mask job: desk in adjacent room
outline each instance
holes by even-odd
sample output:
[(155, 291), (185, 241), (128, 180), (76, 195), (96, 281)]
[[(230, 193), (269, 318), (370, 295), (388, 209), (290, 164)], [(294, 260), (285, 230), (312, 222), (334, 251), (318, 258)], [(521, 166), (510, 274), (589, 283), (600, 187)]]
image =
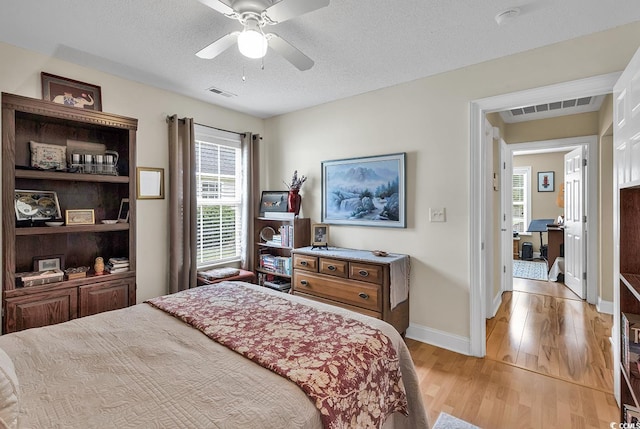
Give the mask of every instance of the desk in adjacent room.
[(554, 263), (557, 257), (564, 256), (564, 226), (558, 225), (547, 225), (548, 241), (548, 247), (547, 254), (548, 266), (551, 267)]

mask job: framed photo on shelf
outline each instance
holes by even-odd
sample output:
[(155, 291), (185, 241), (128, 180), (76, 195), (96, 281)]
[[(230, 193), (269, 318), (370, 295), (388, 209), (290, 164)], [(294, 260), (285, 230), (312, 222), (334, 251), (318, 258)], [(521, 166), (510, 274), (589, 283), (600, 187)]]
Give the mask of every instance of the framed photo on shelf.
[(52, 255), (48, 256), (39, 256), (33, 258), (33, 271), (45, 271), (57, 269), (58, 270), (64, 270), (64, 255)]
[(129, 198), (122, 198), (120, 206), (117, 221), (119, 223), (128, 223), (129, 221), (130, 209), (130, 205)]
[(329, 224), (316, 223), (312, 225), (312, 245), (315, 247), (327, 247), (329, 240)]
[(95, 224), (95, 215), (93, 209), (76, 209), (72, 210), (66, 210), (65, 212), (66, 220), (65, 218), (66, 225), (91, 225)]
[(57, 193), (53, 191), (23, 190), (14, 190), (14, 204), (16, 217), (17, 221), (34, 221), (43, 220), (62, 219)]
[(101, 89), (100, 86), (58, 76), (41, 71), (42, 93), (43, 100), (51, 101), (68, 106), (89, 110), (102, 111)]
[(288, 212), (288, 191), (262, 191), (261, 199), (260, 204), (260, 208), (259, 212), (261, 217), (264, 216), (265, 212)]
[(322, 161), (322, 223), (334, 224), (392, 227), (406, 228), (406, 189), (405, 185), (406, 175), (406, 153), (393, 154), (338, 160)]
[(549, 171), (547, 172), (538, 172), (538, 192), (554, 192), (555, 188), (554, 177), (554, 171)]

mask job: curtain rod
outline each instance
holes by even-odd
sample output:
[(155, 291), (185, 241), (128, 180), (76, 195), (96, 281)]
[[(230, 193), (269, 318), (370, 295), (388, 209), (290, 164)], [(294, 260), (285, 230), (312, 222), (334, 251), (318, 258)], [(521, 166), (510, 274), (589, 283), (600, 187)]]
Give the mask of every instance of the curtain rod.
[[(206, 127), (225, 132), (233, 133), (236, 134), (241, 135), (246, 137), (248, 133), (249, 132), (238, 132), (224, 129), (207, 125), (205, 125), (194, 122), (194, 124), (195, 124)], [(178, 117), (175, 115), (167, 115), (166, 120), (166, 122), (171, 122), (174, 116)], [(178, 121), (184, 123), (185, 119), (186, 118), (178, 118)], [(262, 139), (262, 137), (259, 138)]]

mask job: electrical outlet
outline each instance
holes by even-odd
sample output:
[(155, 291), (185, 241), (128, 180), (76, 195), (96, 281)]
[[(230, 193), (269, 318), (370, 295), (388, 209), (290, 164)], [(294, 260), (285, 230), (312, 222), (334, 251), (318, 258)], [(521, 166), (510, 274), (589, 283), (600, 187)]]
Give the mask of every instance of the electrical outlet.
[(430, 222), (446, 222), (446, 209), (444, 208), (430, 208), (429, 211), (429, 218)]

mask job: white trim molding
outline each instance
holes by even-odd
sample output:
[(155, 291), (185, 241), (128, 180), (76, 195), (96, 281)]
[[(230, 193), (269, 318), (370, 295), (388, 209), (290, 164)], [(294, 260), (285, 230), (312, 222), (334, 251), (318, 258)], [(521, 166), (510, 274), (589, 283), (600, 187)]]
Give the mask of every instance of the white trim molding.
[(465, 355), (470, 355), (470, 339), (465, 337), (460, 336), (424, 326), (411, 323), (407, 329), (406, 336), (408, 338)]
[(599, 297), (598, 296), (598, 301), (596, 306), (596, 310), (601, 313), (614, 315), (614, 302), (612, 301), (607, 301), (603, 300)]

